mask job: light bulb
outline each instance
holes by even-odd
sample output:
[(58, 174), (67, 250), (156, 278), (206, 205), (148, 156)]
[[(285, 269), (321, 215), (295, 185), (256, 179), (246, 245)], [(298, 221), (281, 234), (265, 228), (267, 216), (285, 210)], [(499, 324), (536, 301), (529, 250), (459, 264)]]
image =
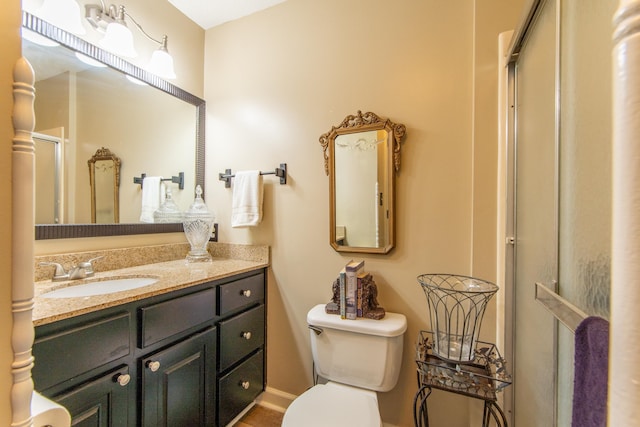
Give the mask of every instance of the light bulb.
[(74, 0), (44, 0), (42, 6), (33, 13), (44, 20), (68, 32), (79, 35), (84, 35), (86, 31), (81, 21), (81, 16), (79, 4)]
[(75, 52), (75, 56), (82, 62), (90, 66), (102, 68), (107, 67), (107, 65), (90, 57), (79, 52)]
[(167, 79), (175, 79), (176, 75), (174, 69), (173, 59), (169, 53), (165, 49), (159, 48), (153, 52), (152, 57), (149, 63), (148, 67), (148, 71), (162, 78)]
[(148, 86), (148, 84), (136, 78), (129, 75), (126, 75), (127, 80), (128, 80), (133, 83), (140, 86)]
[(58, 43), (46, 37), (39, 34), (28, 29), (23, 27), (22, 30), (22, 37), (25, 39), (42, 46), (48, 47), (52, 47), (59, 46)]
[(133, 43), (133, 36), (130, 30), (123, 23), (115, 22), (110, 22), (106, 29), (105, 36), (100, 40), (99, 44), (105, 49), (119, 56), (130, 57), (132, 58), (138, 56)]

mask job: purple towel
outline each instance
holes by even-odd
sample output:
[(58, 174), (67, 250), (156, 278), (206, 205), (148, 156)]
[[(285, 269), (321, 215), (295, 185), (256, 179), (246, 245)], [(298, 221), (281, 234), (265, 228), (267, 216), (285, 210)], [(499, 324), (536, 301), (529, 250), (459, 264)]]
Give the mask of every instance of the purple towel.
[(572, 427), (606, 427), (607, 411), (608, 367), (609, 331), (609, 321), (599, 317), (588, 317), (579, 324), (575, 332), (574, 388), (572, 420)]

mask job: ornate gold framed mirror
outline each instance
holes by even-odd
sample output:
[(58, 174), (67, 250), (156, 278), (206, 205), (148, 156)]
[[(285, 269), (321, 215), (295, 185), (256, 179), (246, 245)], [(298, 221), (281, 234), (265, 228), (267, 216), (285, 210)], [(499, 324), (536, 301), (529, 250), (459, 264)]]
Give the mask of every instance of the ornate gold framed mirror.
[(395, 177), (400, 165), (401, 142), (407, 132), (404, 125), (395, 123), (374, 113), (358, 111), (355, 115), (349, 115), (337, 126), (333, 126), (330, 131), (322, 135), (319, 140), (323, 148), (325, 173), (329, 176), (330, 186), (330, 244), (336, 251), (343, 252), (376, 253), (387, 253), (395, 246)]
[(107, 148), (102, 147), (88, 160), (91, 194), (91, 219), (93, 224), (104, 224), (119, 223), (119, 200), (120, 168), (121, 160)]

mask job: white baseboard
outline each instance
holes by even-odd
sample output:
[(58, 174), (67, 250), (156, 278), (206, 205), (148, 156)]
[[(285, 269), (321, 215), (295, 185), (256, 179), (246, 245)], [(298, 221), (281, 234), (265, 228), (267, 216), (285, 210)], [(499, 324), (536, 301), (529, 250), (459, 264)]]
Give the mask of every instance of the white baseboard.
[(299, 396), (291, 394), (277, 389), (272, 388), (267, 386), (265, 390), (256, 400), (256, 404), (263, 406), (276, 411), (284, 413), (293, 400)]
[(284, 413), (286, 409), (297, 396), (270, 387), (266, 387), (265, 391), (262, 393), (236, 417), (225, 427), (232, 427), (247, 413), (256, 405), (259, 405), (272, 410)]

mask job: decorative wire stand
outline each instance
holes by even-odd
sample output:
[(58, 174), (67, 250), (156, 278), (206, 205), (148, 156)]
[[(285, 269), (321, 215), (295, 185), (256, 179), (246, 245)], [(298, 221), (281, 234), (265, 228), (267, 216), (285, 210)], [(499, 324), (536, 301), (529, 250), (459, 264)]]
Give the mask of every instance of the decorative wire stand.
[(434, 388), (484, 400), (483, 427), (488, 426), (492, 417), (499, 426), (507, 427), (507, 421), (503, 412), (497, 404), (497, 393), (511, 384), (511, 377), (505, 368), (505, 361), (494, 344), (476, 340), (473, 350), (473, 362), (460, 363), (444, 359), (433, 352), (434, 344), (434, 333), (430, 331), (420, 331), (419, 339), (416, 348), (417, 377), (419, 389), (414, 400), (414, 422), (416, 427), (425, 427), (429, 426), (426, 401)]
[(497, 285), (484, 280), (466, 276), (447, 274), (421, 274), (417, 278), (426, 296), (429, 308), (430, 322), (434, 332), (433, 352), (444, 359), (461, 363), (471, 362), (475, 356), (475, 343), (478, 337), (483, 316), (488, 302), (498, 290)]

